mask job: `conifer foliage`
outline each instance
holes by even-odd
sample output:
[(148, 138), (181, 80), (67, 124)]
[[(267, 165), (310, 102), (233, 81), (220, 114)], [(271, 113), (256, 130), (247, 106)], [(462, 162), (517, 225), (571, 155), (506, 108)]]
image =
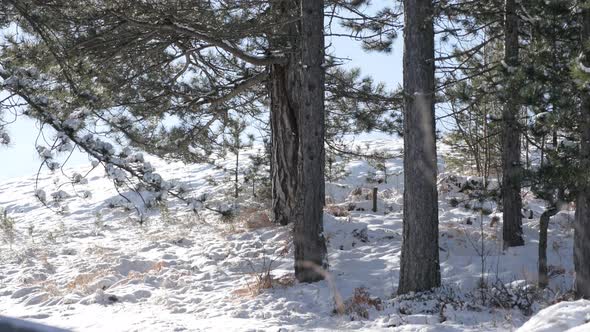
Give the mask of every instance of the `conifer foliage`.
[[(0, 75), (4, 97), (0, 106), (0, 145), (11, 145), (10, 124), (23, 116), (36, 120), (42, 128), (51, 128), (55, 134), (50, 140), (35, 143), (43, 167), (53, 171), (64, 168), (56, 156), (80, 149), (91, 157), (93, 167), (102, 166), (118, 190), (125, 187), (141, 196), (146, 206), (134, 206), (142, 223), (146, 209), (169, 198), (181, 199), (196, 210), (207, 207), (204, 198), (192, 198), (183, 185), (163, 178), (143, 154), (190, 163), (212, 163), (216, 156), (230, 155), (236, 162), (231, 171), (233, 201), (250, 194), (266, 202), (275, 225), (293, 227), (294, 274), (301, 283), (323, 280), (330, 269), (323, 225), (325, 185), (348, 173), (336, 164), (351, 154), (373, 159), (387, 181), (386, 150), (371, 154), (353, 150), (347, 143), (349, 135), (377, 131), (404, 136), (404, 172), (403, 237), (398, 294), (440, 287), (437, 177), (439, 170), (437, 139), (453, 147), (453, 154), (445, 160), (448, 167), (485, 178), (498, 178), (500, 196), (486, 197), (497, 201), (502, 216), (502, 242), (505, 250), (528, 243), (522, 227), (524, 191), (546, 201), (539, 269), (546, 271), (546, 247), (550, 217), (562, 206), (576, 202), (574, 263), (576, 271), (575, 290), (577, 297), (590, 298), (590, 86), (590, 3), (584, 0), (394, 1), (381, 8), (367, 0), (167, 0), (159, 1), (5, 0), (0, 5), (0, 25), (3, 30), (0, 52)], [(337, 55), (327, 53), (326, 36), (351, 37), (367, 52), (390, 52), (401, 31), (404, 39), (403, 86), (393, 90), (354, 69), (345, 69)], [(245, 170), (243, 149), (264, 137), (264, 149), (252, 156), (252, 166)], [(34, 193), (48, 208), (57, 208), (40, 189)], [(84, 175), (76, 174), (70, 177), (72, 185), (83, 183)], [(253, 127), (259, 129), (261, 138), (252, 136)], [(59, 198), (67, 193), (59, 192), (48, 195)]]

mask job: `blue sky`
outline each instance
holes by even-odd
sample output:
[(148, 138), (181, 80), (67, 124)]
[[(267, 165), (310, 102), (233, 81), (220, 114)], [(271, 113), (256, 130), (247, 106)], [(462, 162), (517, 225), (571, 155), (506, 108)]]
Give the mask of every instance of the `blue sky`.
[[(328, 38), (325, 43), (333, 46), (328, 50), (340, 57), (352, 59), (345, 64), (346, 67), (359, 67), (364, 75), (370, 75), (377, 81), (386, 83), (387, 87), (392, 89), (402, 82), (402, 65), (403, 45), (401, 36), (396, 41), (392, 53), (386, 54), (372, 52), (368, 53), (362, 50), (359, 43), (346, 38)], [(12, 142), (8, 147), (0, 147), (0, 180), (5, 180), (14, 177), (27, 176), (35, 174), (41, 164), (35, 149), (35, 142), (38, 132), (38, 124), (22, 115), (16, 122), (8, 127)], [(77, 152), (68, 160), (68, 166), (77, 166), (88, 162), (86, 155)]]

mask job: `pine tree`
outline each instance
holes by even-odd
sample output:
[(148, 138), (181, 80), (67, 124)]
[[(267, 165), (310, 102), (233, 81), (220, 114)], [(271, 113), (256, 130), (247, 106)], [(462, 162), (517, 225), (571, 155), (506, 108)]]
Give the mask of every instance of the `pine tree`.
[[(35, 46), (17, 45), (13, 51), (34, 66), (45, 66), (61, 87), (52, 97), (66, 99), (73, 96), (88, 107), (82, 123), (99, 122), (110, 129), (112, 137), (118, 142), (165, 158), (193, 162), (204, 162), (223, 142), (223, 126), (228, 122), (229, 110), (239, 110), (242, 115), (256, 117), (263, 111), (261, 105), (269, 94), (265, 85), (270, 79), (271, 113), (278, 128), (272, 131), (273, 156), (271, 168), (274, 189), (281, 188), (286, 195), (274, 195), (275, 218), (281, 223), (295, 222), (297, 261), (326, 266), (322, 230), (325, 113), (324, 108), (325, 70), (321, 16), (323, 21), (323, 3), (271, 1), (230, 1), (225, 5), (181, 0), (177, 1), (151, 2), (120, 1), (88, 4), (84, 1), (60, 1), (48, 4), (31, 1), (8, 1), (28, 33), (38, 38)], [(54, 121), (53, 108), (41, 106), (32, 99), (26, 101), (39, 112), (30, 114), (52, 124), (59, 131), (68, 131), (75, 145), (84, 143), (75, 132)], [(304, 282), (322, 278), (314, 268), (298, 264), (298, 278)], [(396, 102), (394, 98), (378, 96), (375, 109), (382, 115), (390, 112), (389, 105)], [(109, 164), (118, 159), (103, 156), (112, 149), (86, 147), (94, 157)], [(355, 91), (331, 90), (334, 95), (370, 96), (370, 84), (364, 84), (369, 90)], [(392, 31), (385, 20), (373, 19), (369, 29)], [(152, 181), (154, 179), (122, 164), (124, 174)], [(370, 39), (369, 47), (381, 48), (387, 45)], [(72, 120), (67, 111), (59, 119), (65, 122)], [(51, 61), (38, 56), (23, 56), (43, 52)], [(362, 105), (371, 107), (371, 100), (364, 99)], [(281, 178), (275, 173), (285, 171), (290, 172)], [(309, 6), (310, 12), (301, 11), (302, 5)], [(395, 17), (384, 10), (383, 17)], [(156, 186), (168, 188), (156, 180)], [(290, 183), (285, 189), (280, 181)], [(248, 11), (240, 10), (248, 5)]]
[(505, 4), (504, 39), (504, 63), (507, 83), (505, 101), (502, 114), (503, 127), (502, 140), (502, 185), (503, 219), (503, 244), (504, 248), (524, 245), (522, 230), (522, 216), (521, 212), (522, 206), (521, 190), (522, 170), (520, 157), (521, 151), (520, 128), (518, 118), (520, 111), (520, 103), (516, 81), (512, 76), (519, 68), (519, 19), (517, 11), (517, 2), (513, 0), (506, 0)]
[(403, 294), (415, 291), (422, 291), (441, 286), (439, 258), (438, 235), (438, 197), (436, 184), (437, 170), (437, 163), (434, 113), (435, 89), (434, 64), (434, 50), (433, 3), (429, 0), (405, 0), (404, 63), (404, 95), (405, 99), (404, 120), (404, 204), (403, 239), (398, 293)]
[(298, 148), (299, 163), (299, 189), (301, 193), (298, 199), (298, 209), (294, 229), (295, 265), (295, 273), (298, 280), (304, 282), (313, 282), (324, 278), (324, 272), (320, 269), (327, 269), (327, 251), (323, 229), (323, 209), (325, 194), (324, 164), (325, 160), (324, 139), (325, 128), (324, 83), (325, 78), (324, 57), (324, 1), (312, 0), (301, 0), (301, 76), (300, 107), (298, 116), (299, 122), (298, 129), (300, 141)]
[[(588, 174), (588, 170), (590, 170), (590, 96), (588, 88), (588, 80), (582, 90), (583, 94), (580, 115), (579, 132), (581, 141), (580, 146), (580, 159), (581, 173), (576, 204), (574, 244), (575, 288), (576, 297), (590, 299), (590, 180)], [(582, 5), (582, 30), (580, 43), (583, 45), (583, 53), (581, 53), (578, 65), (585, 74), (590, 75), (590, 51), (589, 47), (590, 35), (590, 3), (584, 1)]]
[(288, 60), (285, 64), (281, 63), (270, 66), (270, 90), (271, 108), (270, 112), (272, 161), (271, 165), (272, 191), (272, 209), (274, 222), (283, 225), (287, 225), (295, 220), (295, 210), (297, 206), (297, 195), (299, 183), (298, 175), (300, 162), (298, 152), (300, 141), (298, 124), (300, 103), (299, 94), (301, 90), (300, 73), (298, 66), (301, 61), (301, 57), (299, 53), (301, 36), (299, 34), (300, 26), (294, 19), (300, 12), (300, 1), (282, 1), (278, 0), (271, 3), (273, 13), (283, 17), (292, 18), (292, 22), (279, 26), (279, 29), (269, 41), (271, 48), (284, 49)]

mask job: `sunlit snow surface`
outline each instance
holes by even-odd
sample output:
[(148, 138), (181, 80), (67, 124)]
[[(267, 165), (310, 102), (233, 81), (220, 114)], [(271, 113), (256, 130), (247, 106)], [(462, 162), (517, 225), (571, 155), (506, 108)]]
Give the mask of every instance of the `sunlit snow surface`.
[(559, 331), (578, 332), (590, 331), (590, 301), (586, 300), (580, 300), (573, 302), (561, 302), (552, 306), (542, 310), (516, 331), (518, 332), (555, 332)]
[[(71, 197), (62, 202), (66, 212), (60, 215), (42, 206), (34, 197), (35, 176), (0, 182), (0, 204), (16, 222), (16, 238), (12, 246), (5, 240), (0, 247), (0, 315), (26, 319), (76, 331), (294, 331), (306, 330), (327, 331), (354, 329), (398, 331), (503, 331), (520, 327), (528, 318), (520, 310), (480, 304), (477, 297), (481, 268), (480, 222), (483, 221), (486, 283), (498, 281), (515, 286), (536, 282), (538, 218), (543, 210), (543, 202), (526, 195), (525, 200), (535, 219), (523, 219), (526, 246), (501, 252), (501, 223), (490, 227), (490, 217), (464, 208), (462, 203), (454, 209), (449, 203), (452, 197), (462, 198), (460, 193), (447, 188), (440, 195), (440, 258), (444, 288), (434, 294), (417, 297), (393, 298), (398, 283), (402, 225), (402, 160), (394, 159), (387, 163), (389, 175), (387, 184), (367, 183), (367, 175), (373, 168), (363, 161), (353, 160), (347, 162), (348, 177), (326, 185), (326, 194), (343, 210), (352, 209), (349, 216), (337, 217), (325, 213), (325, 232), (328, 242), (331, 281), (303, 285), (292, 282), (293, 251), (287, 227), (244, 228), (241, 224), (224, 223), (213, 213), (201, 212), (198, 219), (181, 202), (170, 202), (168, 218), (152, 217), (140, 227), (133, 212), (110, 208), (108, 203), (119, 196), (98, 168), (88, 176), (88, 184), (78, 187), (78, 191), (89, 190), (93, 195), (87, 199)], [(232, 187), (223, 168), (233, 169), (234, 160), (229, 156), (227, 160), (217, 160), (219, 166), (171, 164), (156, 160), (150, 160), (164, 178), (181, 180), (197, 196), (207, 193), (212, 206), (230, 205), (233, 199), (223, 193)], [(562, 211), (551, 220), (549, 232), (548, 257), (554, 273), (546, 297), (532, 308), (535, 312), (571, 288), (573, 276), (572, 251), (573, 211)], [(381, 308), (367, 307), (368, 319), (354, 313), (334, 314), (334, 292), (346, 302), (357, 288), (364, 288), (372, 297), (382, 299)], [(560, 320), (568, 320), (568, 328), (587, 322), (588, 303), (576, 302), (575, 323), (567, 315), (568, 307), (560, 306), (532, 322), (522, 331), (534, 331), (544, 318), (551, 319), (558, 332)], [(283, 281), (257, 295), (251, 292), (256, 275), (272, 259), (272, 276)], [(71, 186), (57, 187), (54, 181), (60, 174), (41, 173), (38, 186), (49, 193), (62, 189), (73, 194)], [(399, 152), (403, 144), (400, 139), (368, 141), (370, 149)], [(366, 195), (373, 186), (379, 187), (378, 213), (373, 213)], [(449, 298), (456, 299), (440, 310), (442, 301)], [(439, 163), (442, 178), (445, 172), (441, 159)], [(439, 151), (443, 156), (449, 150), (440, 146)]]

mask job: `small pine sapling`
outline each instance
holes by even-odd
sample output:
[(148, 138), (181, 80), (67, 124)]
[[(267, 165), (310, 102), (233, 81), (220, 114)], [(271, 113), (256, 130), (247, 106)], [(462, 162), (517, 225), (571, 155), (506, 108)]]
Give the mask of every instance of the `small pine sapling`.
[(346, 155), (341, 153), (336, 153), (333, 149), (326, 149), (325, 168), (325, 174), (327, 182), (334, 182), (346, 177), (351, 173), (346, 169)]
[(32, 243), (34, 243), (34, 224), (32, 224), (28, 226), (27, 231)]
[(2, 236), (5, 243), (9, 244), (11, 249), (15, 239), (15, 223), (13, 218), (9, 217), (6, 210), (0, 208), (0, 229), (2, 232)]
[(228, 150), (235, 155), (235, 166), (233, 170), (234, 194), (233, 192), (234, 198), (238, 198), (240, 190), (239, 180), (240, 166), (240, 152), (245, 148), (252, 147), (254, 138), (252, 135), (248, 135), (248, 141), (244, 141), (242, 138), (247, 128), (247, 123), (242, 120), (229, 119), (227, 126), (227, 134), (224, 142)]
[(388, 169), (386, 164), (387, 160), (394, 157), (382, 151), (378, 151), (373, 154), (367, 161), (375, 170), (382, 173), (382, 177), (377, 177), (375, 174), (375, 182), (379, 183), (383, 183), (387, 184), (388, 178), (391, 174), (388, 173)]
[(260, 192), (266, 192), (265, 188), (270, 186), (270, 180), (269, 173), (267, 169), (269, 162), (265, 153), (260, 150), (255, 154), (250, 156), (251, 163), (245, 172), (244, 177), (244, 183), (250, 183), (252, 190), (252, 196), (256, 198), (258, 197)]
[(103, 230), (104, 226), (104, 221), (100, 212), (96, 212), (95, 214), (94, 225), (94, 230), (95, 236), (99, 235), (102, 230)]

